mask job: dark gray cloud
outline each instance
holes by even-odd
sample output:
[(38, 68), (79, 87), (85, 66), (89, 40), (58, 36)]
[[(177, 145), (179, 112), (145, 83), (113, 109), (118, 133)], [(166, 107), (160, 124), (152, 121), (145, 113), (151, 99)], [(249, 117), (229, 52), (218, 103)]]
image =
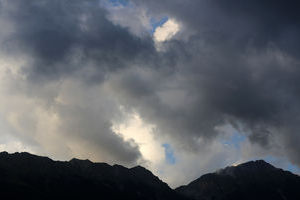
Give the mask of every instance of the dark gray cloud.
[(40, 75), (49, 78), (58, 78), (63, 75), (72, 73), (80, 68), (85, 67), (89, 61), (92, 61), (91, 65), (96, 68), (98, 73), (88, 78), (102, 79), (105, 73), (127, 66), (129, 61), (132, 63), (139, 57), (146, 58), (155, 51), (150, 37), (143, 40), (130, 34), (126, 28), (115, 25), (106, 18), (107, 13), (105, 9), (101, 7), (99, 1), (78, 1), (60, 0), (49, 1), (45, 0), (39, 1), (24, 1), (16, 0), (16, 1), (4, 3), (6, 7), (2, 9), (3, 15), (10, 20), (11, 20), (15, 30), (8, 38), (5, 38), (4, 44), (10, 53), (16, 52), (21, 53), (25, 53), (35, 59), (26, 73), (33, 79), (38, 79)]
[(160, 1), (140, 1), (133, 1), (137, 4), (148, 8), (149, 12), (153, 12), (157, 14), (168, 15), (175, 18), (179, 21), (183, 22), (185, 26), (194, 31), (199, 35), (208, 37), (213, 40), (217, 37), (228, 40), (232, 45), (243, 46), (251, 45), (261, 49), (270, 42), (274, 43), (283, 50), (298, 56), (299, 49), (294, 43), (294, 39), (299, 31), (299, 16), (297, 13), (299, 6), (299, 2), (291, 0), (286, 2), (279, 0), (272, 1), (270, 0), (259, 1), (259, 0), (245, 2), (241, 2), (237, 0), (224, 1), (220, 0), (212, 1), (207, 0), (195, 1), (191, 0), (186, 2), (180, 0), (159, 2)]
[(151, 119), (158, 119), (158, 124), (162, 123), (162, 127), (172, 127), (170, 132), (187, 137), (191, 134), (210, 138), (217, 134), (213, 129), (217, 124), (230, 123), (236, 127), (243, 127), (241, 131), (246, 133), (251, 141), (259, 143), (268, 148), (270, 139), (279, 135), (286, 139), (280, 141), (285, 147), (293, 161), (299, 164), (297, 146), (291, 145), (292, 141), (299, 141), (299, 119), (298, 115), (299, 109), (299, 80), (300, 76), (299, 67), (299, 37), (299, 16), (298, 11), (299, 3), (295, 1), (255, 1), (243, 2), (231, 0), (229, 1), (136, 1), (136, 3), (147, 8), (157, 14), (166, 14), (182, 23), (187, 28), (184, 32), (191, 35), (187, 41), (172, 41), (168, 44), (170, 49), (181, 49), (187, 56), (176, 63), (177, 74), (184, 82), (179, 86), (187, 94), (186, 99), (192, 99), (192, 103), (186, 103), (183, 109), (169, 109), (168, 105), (157, 106), (157, 102), (152, 108), (157, 108), (157, 115)]

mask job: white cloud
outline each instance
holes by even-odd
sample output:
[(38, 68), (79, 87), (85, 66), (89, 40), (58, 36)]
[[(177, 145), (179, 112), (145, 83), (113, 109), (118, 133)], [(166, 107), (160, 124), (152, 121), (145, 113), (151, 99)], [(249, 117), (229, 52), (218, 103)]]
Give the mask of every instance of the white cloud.
[(161, 26), (157, 28), (156, 29), (153, 35), (155, 41), (158, 42), (163, 42), (171, 39), (180, 29), (180, 27), (178, 23), (173, 19), (170, 19)]
[(155, 163), (164, 162), (164, 149), (159, 141), (155, 139), (153, 133), (151, 132), (155, 131), (155, 127), (156, 126), (145, 123), (137, 113), (136, 113), (129, 116), (129, 120), (126, 122), (119, 124), (114, 124), (113, 129), (116, 133), (120, 134), (125, 140), (128, 140), (133, 139), (139, 146), (139, 148), (144, 159), (151, 162), (152, 164)]

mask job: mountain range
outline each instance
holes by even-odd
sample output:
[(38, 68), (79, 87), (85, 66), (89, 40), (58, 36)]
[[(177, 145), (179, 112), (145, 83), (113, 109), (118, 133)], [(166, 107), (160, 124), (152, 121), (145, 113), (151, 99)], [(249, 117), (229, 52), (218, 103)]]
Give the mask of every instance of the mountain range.
[(142, 200), (234, 200), (239, 199), (248, 200), (264, 200), (268, 199), (275, 200), (300, 200), (300, 177), (290, 172), (279, 169), (262, 160), (252, 161), (236, 166), (230, 166), (212, 173), (206, 174), (184, 186), (181, 186), (173, 190), (166, 184), (148, 170), (140, 166), (129, 168), (124, 167), (120, 165), (109, 165), (105, 163), (94, 163), (88, 160), (73, 159), (69, 161), (54, 161), (46, 157), (37, 156), (27, 153), (16, 153), (10, 154), (3, 151), (0, 155), (0, 197), (7, 199), (108, 199), (114, 200), (119, 199)]

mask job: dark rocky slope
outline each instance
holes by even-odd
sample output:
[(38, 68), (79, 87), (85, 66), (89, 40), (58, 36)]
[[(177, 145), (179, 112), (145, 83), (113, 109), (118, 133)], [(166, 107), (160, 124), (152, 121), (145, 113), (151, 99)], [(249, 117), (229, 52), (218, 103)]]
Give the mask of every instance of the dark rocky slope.
[(83, 160), (73, 159), (67, 162), (54, 161), (48, 158), (32, 155), (28, 153), (19, 153), (9, 154), (4, 152), (0, 154), (0, 197), (10, 199), (130, 199), (135, 200), (139, 199), (148, 200), (179, 199), (183, 199), (165, 183), (160, 180), (149, 171), (144, 168), (139, 166), (129, 169), (119, 165), (110, 166), (104, 163), (93, 163), (88, 160)]
[(235, 167), (228, 167), (219, 171), (201, 176), (200, 178), (192, 182), (186, 186), (182, 186), (176, 189), (177, 192), (196, 200), (242, 200), (254, 200), (300, 200), (300, 177), (284, 170), (276, 168), (262, 160), (253, 161), (242, 164)]
[(235, 167), (228, 167), (215, 173), (207, 174), (192, 182), (186, 186), (182, 186), (173, 190), (165, 183), (146, 169), (139, 166), (129, 169), (119, 165), (110, 166), (104, 163), (94, 163), (88, 160), (83, 160), (73, 159), (68, 162), (54, 161), (48, 158), (37, 156), (27, 153), (19, 153), (9, 154), (3, 151), (0, 155), (0, 196), (4, 199), (86, 199), (102, 199), (119, 200), (123, 199), (136, 200), (219, 200), (253, 199), (258, 200), (264, 199), (281, 200), (300, 200), (300, 177), (289, 172), (278, 169), (263, 161), (248, 162)]

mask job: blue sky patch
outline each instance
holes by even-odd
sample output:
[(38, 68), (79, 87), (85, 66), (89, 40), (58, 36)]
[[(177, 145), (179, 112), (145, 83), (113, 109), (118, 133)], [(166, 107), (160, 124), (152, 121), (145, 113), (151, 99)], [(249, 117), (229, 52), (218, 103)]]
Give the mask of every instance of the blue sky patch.
[(165, 161), (169, 164), (174, 165), (176, 163), (176, 159), (174, 155), (174, 152), (170, 144), (165, 143), (165, 144), (162, 145), (163, 148), (164, 146), (165, 152)]
[(109, 0), (110, 3), (114, 6), (127, 6), (129, 4), (129, 0)]
[(150, 23), (152, 27), (151, 33), (153, 34), (155, 32), (156, 28), (161, 26), (168, 21), (168, 17), (166, 16), (164, 17), (160, 18), (162, 19), (156, 20), (155, 18), (151, 18), (150, 21)]
[(241, 143), (245, 141), (248, 138), (245, 135), (241, 134), (238, 132), (234, 132), (233, 135), (228, 138), (222, 140), (221, 143), (225, 145), (234, 146), (235, 148), (239, 148)]
[(300, 168), (298, 166), (291, 164), (293, 163), (288, 163), (286, 170), (287, 168), (287, 170), (297, 174), (300, 174)]

